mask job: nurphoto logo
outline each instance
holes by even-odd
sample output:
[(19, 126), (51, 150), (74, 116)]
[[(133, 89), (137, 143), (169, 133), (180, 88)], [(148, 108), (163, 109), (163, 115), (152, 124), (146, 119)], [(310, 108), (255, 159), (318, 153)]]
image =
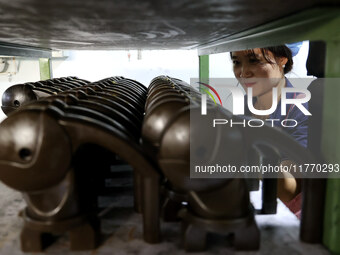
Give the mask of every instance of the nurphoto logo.
[[(272, 88), (272, 106), (266, 110), (261, 110), (255, 109), (253, 101), (253, 87), (247, 87), (247, 96), (245, 96), (242, 89), (235, 86), (227, 85), (222, 87), (230, 91), (233, 101), (233, 107), (232, 111), (233, 115), (245, 115), (245, 98), (247, 101), (247, 107), (252, 114), (259, 116), (267, 116), (275, 112), (278, 106), (277, 102), (278, 100), (278, 90), (276, 87)], [(287, 105), (292, 105), (292, 107), (297, 107), (304, 115), (308, 116), (312, 115), (303, 104), (309, 102), (312, 93), (306, 89), (288, 87), (290, 88), (282, 88), (280, 97), (281, 105), (281, 116), (287, 116)], [(275, 121), (280, 121), (279, 119), (268, 119), (264, 120), (258, 119), (250, 119), (232, 123), (232, 120), (220, 119), (214, 119), (213, 126), (220, 125), (224, 125), (230, 123), (231, 126), (238, 124), (241, 125), (246, 126), (246, 124), (251, 127), (259, 127), (263, 126), (265, 122), (274, 126)], [(221, 99), (217, 91), (209, 84), (198, 82), (201, 85), (200, 90), (204, 92), (201, 96), (201, 115), (207, 115), (207, 94), (217, 105), (214, 95), (208, 90), (210, 89), (218, 99), (222, 107), (223, 105)], [(281, 121), (281, 127), (294, 127), (298, 124), (296, 120), (287, 118)], [(294, 93), (299, 96), (292, 98), (288, 98), (287, 93)]]

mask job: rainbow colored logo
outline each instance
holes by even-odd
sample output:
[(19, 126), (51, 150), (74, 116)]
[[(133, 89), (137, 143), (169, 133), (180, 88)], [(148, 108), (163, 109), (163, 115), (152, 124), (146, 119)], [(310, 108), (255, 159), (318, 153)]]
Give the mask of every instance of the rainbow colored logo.
[[(217, 104), (215, 99), (213, 95), (211, 94), (213, 93), (210, 93), (209, 89), (216, 95), (219, 101), (221, 106), (223, 106), (221, 99), (219, 95), (215, 89), (211, 86), (208, 84), (202, 82), (198, 82), (198, 84), (202, 85), (199, 89), (209, 95), (214, 102), (216, 106), (216, 104)], [(207, 88), (204, 88), (205, 86)], [(204, 87), (202, 87), (203, 85)]]

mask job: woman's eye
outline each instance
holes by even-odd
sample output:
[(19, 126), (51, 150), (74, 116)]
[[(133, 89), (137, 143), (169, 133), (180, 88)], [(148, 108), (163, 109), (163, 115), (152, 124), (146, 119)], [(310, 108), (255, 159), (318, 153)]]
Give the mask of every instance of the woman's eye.
[(261, 61), (255, 58), (252, 58), (248, 60), (250, 61), (248, 62), (253, 63), (258, 63)]
[(241, 63), (240, 62), (236, 60), (233, 60), (233, 65), (237, 65)]

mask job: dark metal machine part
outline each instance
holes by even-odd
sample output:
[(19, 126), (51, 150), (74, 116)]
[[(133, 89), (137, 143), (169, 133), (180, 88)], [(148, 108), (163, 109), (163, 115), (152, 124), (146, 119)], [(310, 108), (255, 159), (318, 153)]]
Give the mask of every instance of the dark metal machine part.
[(32, 87), (33, 86), (27, 85), (14, 85), (9, 88), (3, 93), (2, 98), (2, 108), (3, 112), (7, 115), (11, 112), (15, 110), (28, 102), (37, 100), (37, 95), (33, 92)]
[[(187, 250), (198, 251), (204, 249), (205, 245), (206, 232), (213, 232), (222, 233), (221, 226), (224, 226), (224, 233), (234, 231), (235, 243), (236, 248), (248, 249), (253, 249), (257, 247), (256, 235), (258, 234), (254, 221), (246, 217), (243, 221), (239, 220), (248, 213), (246, 209), (241, 213), (242, 206), (232, 209), (228, 208), (228, 204), (241, 203), (242, 195), (230, 197), (230, 194), (237, 194), (242, 187), (247, 190), (245, 183), (241, 184), (233, 191), (226, 189), (226, 193), (223, 193), (224, 187), (228, 187), (229, 183), (232, 179), (190, 179), (189, 164), (189, 156), (190, 146), (189, 137), (192, 136), (198, 139), (202, 139), (201, 144), (204, 145), (208, 143), (204, 139), (216, 139), (212, 135), (217, 137), (224, 142), (219, 144), (225, 148), (219, 148), (228, 159), (226, 161), (238, 165), (246, 161), (243, 157), (249, 149), (255, 145), (265, 145), (269, 148), (273, 146), (286, 153), (293, 160), (298, 163), (307, 162), (318, 162), (313, 157), (289, 136), (272, 128), (266, 127), (262, 130), (245, 128), (246, 129), (224, 131), (218, 134), (218, 129), (208, 137), (201, 136), (203, 129), (201, 124), (191, 126), (190, 133), (185, 136), (182, 134), (180, 139), (176, 134), (176, 130), (187, 130), (182, 127), (190, 124), (190, 114), (200, 114), (200, 107), (191, 106), (178, 112), (177, 116), (173, 119), (164, 132), (160, 144), (158, 160), (162, 171), (173, 187), (177, 187), (177, 190), (186, 191), (188, 194), (188, 208), (180, 212), (184, 226), (183, 241)], [(307, 232), (308, 227), (312, 227), (316, 223), (312, 223), (313, 213), (304, 209), (305, 216), (301, 221), (301, 236), (305, 242), (313, 242), (312, 237), (316, 234)], [(226, 119), (232, 118), (231, 114), (219, 107), (211, 110), (216, 112), (218, 118)], [(212, 150), (204, 150), (206, 155), (199, 155), (203, 162), (209, 160), (209, 156)], [(239, 219), (237, 222), (242, 224), (233, 224), (231, 215), (237, 215), (238, 210), (240, 210), (238, 215)], [(312, 200), (317, 195), (312, 192), (309, 194), (304, 194), (308, 201)], [(230, 225), (230, 227), (221, 221), (224, 215)], [(228, 203), (222, 203), (226, 197), (228, 197)], [(267, 207), (270, 211), (274, 208)], [(236, 214), (230, 214), (232, 210)], [(234, 139), (239, 137), (238, 142)], [(187, 140), (182, 138), (187, 136)], [(233, 229), (237, 225), (237, 230)], [(195, 235), (195, 239), (191, 238)], [(247, 197), (242, 198), (247, 200)], [(238, 135), (234, 134), (236, 131)]]
[[(70, 83), (79, 79), (76, 77), (63, 77), (61, 78), (35, 82), (29, 82), (24, 84), (20, 84), (9, 87), (2, 95), (2, 108), (3, 112), (7, 115), (11, 112), (17, 109), (21, 106), (38, 99), (44, 97), (56, 94), (69, 89), (71, 87), (66, 85)], [(77, 85), (77, 87), (83, 84), (87, 84), (90, 82), (83, 80), (79, 80), (81, 84)], [(76, 87), (73, 84), (72, 87)]]
[[(162, 213), (163, 219), (167, 221), (182, 220), (182, 242), (186, 251), (203, 251), (206, 247), (206, 231), (225, 234), (234, 233), (235, 237), (234, 245), (239, 250), (253, 250), (259, 248), (259, 231), (256, 225), (250, 203), (247, 185), (244, 179), (190, 179), (189, 169), (190, 159), (190, 133), (196, 128), (190, 127), (189, 106), (191, 99), (191, 90), (189, 86), (184, 90), (184, 86), (179, 85), (169, 77), (162, 76), (154, 79), (151, 83), (148, 94), (146, 112), (143, 124), (142, 135), (142, 140), (146, 150), (158, 160), (161, 170), (165, 177), (163, 181), (163, 192)], [(231, 162), (236, 162), (240, 165), (244, 160), (241, 146), (243, 142), (232, 139), (234, 152), (229, 154)], [(228, 196), (228, 203), (223, 203), (220, 199), (224, 201)], [(187, 202), (189, 206), (182, 206), (183, 202)], [(181, 129), (181, 136), (176, 135)], [(239, 196), (230, 197), (231, 193)], [(222, 140), (230, 144), (229, 140)], [(157, 98), (164, 98), (158, 101)], [(182, 133), (186, 130), (186, 134)], [(226, 132), (232, 136), (233, 134)]]
[[(320, 243), (323, 238), (323, 232), (324, 214), (326, 191), (326, 187), (327, 179), (306, 179), (303, 184), (303, 194), (305, 195), (311, 193), (316, 194), (312, 196), (303, 197), (304, 209), (302, 212), (302, 218), (306, 218), (303, 223), (304, 225), (303, 229), (304, 231), (300, 233), (301, 239), (313, 243)], [(320, 110), (323, 106), (325, 84), (325, 80), (321, 79), (315, 79), (308, 87), (308, 89), (312, 95), (319, 95), (312, 97), (308, 104), (312, 115), (308, 120), (308, 147), (310, 151), (317, 155), (320, 162), (324, 162), (321, 151), (322, 146), (321, 145), (323, 111)], [(324, 78), (325, 70), (326, 49), (325, 42), (310, 42), (309, 52), (306, 65), (308, 74), (313, 75), (319, 78)]]
[(77, 105), (86, 108), (92, 109), (102, 113), (106, 115), (111, 118), (115, 119), (120, 123), (126, 128), (128, 129), (130, 134), (135, 135), (136, 135), (136, 139), (139, 137), (140, 133), (140, 129), (138, 129), (136, 123), (131, 121), (131, 119), (130, 119), (120, 111), (102, 103), (98, 102), (94, 100), (85, 100), (79, 99), (73, 95), (56, 95), (58, 96), (53, 96), (48, 99), (51, 99), (58, 98), (65, 102), (69, 105)]
[[(121, 115), (125, 108), (126, 101), (118, 99), (120, 95), (112, 96), (101, 93), (103, 97), (97, 96), (97, 92), (89, 88), (84, 90), (93, 95), (87, 96), (80, 86), (51, 97), (45, 97), (30, 103), (11, 114), (1, 125), (0, 143), (2, 148), (0, 155), (0, 177), (2, 181), (11, 187), (23, 192), (27, 205), (23, 215), (25, 223), (21, 236), (22, 250), (27, 251), (41, 251), (45, 246), (45, 237), (52, 234), (70, 232), (71, 249), (75, 250), (92, 249), (98, 245), (98, 219), (95, 215), (94, 197), (102, 187), (94, 180), (95, 185), (91, 185), (92, 189), (89, 189), (89, 180), (93, 179), (93, 167), (108, 167), (112, 162), (107, 155), (117, 155), (123, 160), (132, 166), (137, 174), (143, 177), (143, 193), (139, 195), (143, 201), (143, 207), (145, 240), (152, 243), (159, 241), (158, 188), (159, 172), (143, 151), (138, 144), (142, 121), (142, 115), (138, 112), (143, 111), (144, 105), (139, 109), (135, 109), (137, 105), (128, 105), (133, 111), (129, 115), (136, 117), (131, 122), (129, 118), (122, 121), (128, 114)], [(143, 91), (141, 85), (130, 80), (131, 85), (140, 87), (139, 92)], [(45, 87), (53, 86), (54, 82), (45, 82)], [(60, 164), (49, 164), (56, 159)], [(25, 167), (24, 175), (19, 175)], [(126, 85), (111, 84), (118, 87)], [(88, 155), (85, 159), (81, 160), (83, 155)], [(98, 158), (102, 162), (95, 162)], [(146, 92), (142, 93), (146, 98)], [(28, 134), (30, 139), (25, 138)]]
[(0, 32), (0, 37), (3, 42), (32, 46), (50, 49), (94, 49), (98, 50), (129, 49), (182, 49), (195, 48), (199, 45), (210, 43), (228, 36), (277, 19), (291, 15), (312, 7), (335, 4), (337, 0), (303, 0), (299, 1), (289, 0), (284, 1), (274, 0), (264, 0), (259, 3), (255, 1), (243, 0), (200, 0), (164, 1), (138, 0), (116, 1), (106, 0), (98, 2), (89, 0), (73, 1), (62, 0), (58, 1), (48, 0), (20, 0), (10, 1), (0, 0), (0, 7), (1, 12), (0, 19), (3, 28)]
[[(122, 105), (118, 102), (113, 97), (109, 95), (105, 95), (106, 97), (101, 96), (97, 95), (89, 95), (85, 92), (81, 90), (71, 90), (64, 94), (67, 95), (75, 95), (78, 99), (82, 99), (86, 100), (95, 101), (102, 104), (109, 106), (119, 111), (130, 119), (131, 119), (131, 121), (135, 123), (139, 123), (141, 122), (140, 118), (133, 113), (133, 109), (126, 107), (126, 105)], [(60, 93), (63, 94), (65, 93)]]

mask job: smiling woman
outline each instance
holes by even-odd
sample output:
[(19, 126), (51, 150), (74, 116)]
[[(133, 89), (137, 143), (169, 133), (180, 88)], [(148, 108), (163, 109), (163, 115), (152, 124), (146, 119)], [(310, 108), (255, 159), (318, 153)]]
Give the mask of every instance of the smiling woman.
[[(233, 71), (235, 76), (246, 92), (248, 92), (248, 88), (252, 88), (252, 95), (254, 108), (258, 110), (265, 110), (270, 109), (273, 105), (277, 106), (275, 111), (271, 114), (258, 116), (251, 113), (248, 107), (245, 104), (245, 115), (251, 115), (261, 120), (270, 119), (276, 119), (282, 121), (290, 119), (294, 120), (299, 124), (293, 126), (281, 128), (303, 146), (307, 147), (307, 122), (308, 118), (299, 108), (294, 105), (286, 105), (286, 115), (281, 115), (281, 90), (284, 88), (292, 88), (293, 86), (284, 75), (292, 70), (293, 65), (293, 61), (292, 57), (298, 53), (299, 44), (294, 44), (292, 49), (285, 45), (232, 52), (230, 54), (233, 64)], [(278, 196), (298, 217), (301, 206), (301, 201), (300, 197), (301, 187), (301, 183), (299, 179), (295, 179), (292, 175), (282, 173), (282, 178), (278, 179)], [(299, 93), (287, 93), (287, 98), (293, 99), (305, 96)], [(281, 165), (285, 166), (295, 163), (283, 156)], [(308, 103), (304, 103), (303, 106), (308, 110)], [(277, 96), (273, 96), (273, 91), (277, 91)], [(278, 126), (279, 121), (273, 124)]]
[(272, 88), (276, 87), (280, 95), (282, 87), (286, 87), (284, 76), (287, 73), (292, 69), (293, 64), (292, 53), (287, 46), (274, 46), (276, 47), (258, 48), (249, 50), (233, 52), (230, 53), (233, 61), (233, 68), (234, 74), (244, 89), (251, 87), (253, 88), (253, 97), (257, 98), (255, 106), (256, 109), (262, 110), (270, 108), (272, 104)]

